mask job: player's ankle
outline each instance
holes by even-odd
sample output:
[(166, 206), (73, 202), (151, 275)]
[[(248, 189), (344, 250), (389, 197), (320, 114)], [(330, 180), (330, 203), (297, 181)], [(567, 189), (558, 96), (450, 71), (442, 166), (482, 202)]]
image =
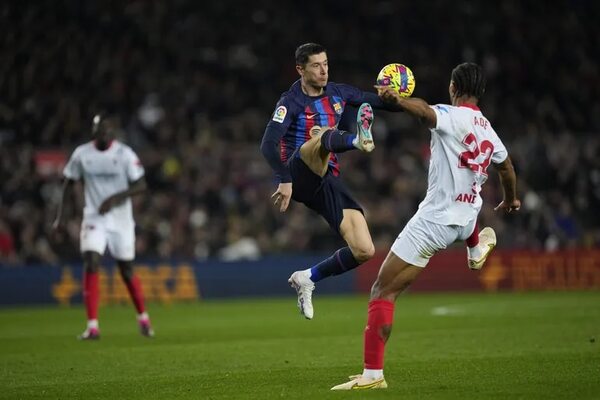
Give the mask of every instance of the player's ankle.
[(147, 312), (145, 311), (142, 312), (137, 315), (137, 318), (140, 323), (141, 322), (149, 321), (149, 316)]
[(483, 254), (480, 246), (479, 245), (475, 245), (477, 246), (467, 248), (468, 253), (468, 257), (469, 259), (478, 260), (482, 257)]
[(383, 373), (383, 369), (369, 369), (365, 368), (363, 371), (362, 376), (364, 378), (375, 380), (378, 380), (383, 378), (384, 377)]
[(99, 323), (97, 319), (89, 319), (87, 322), (87, 329), (91, 329), (98, 330), (99, 328)]

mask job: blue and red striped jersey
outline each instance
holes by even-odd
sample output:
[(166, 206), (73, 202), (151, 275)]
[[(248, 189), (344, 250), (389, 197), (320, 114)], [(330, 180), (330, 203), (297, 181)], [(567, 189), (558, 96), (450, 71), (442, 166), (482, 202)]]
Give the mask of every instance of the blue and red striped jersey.
[[(265, 134), (270, 131), (278, 132), (275, 136), (279, 136), (279, 162), (284, 165), (301, 145), (310, 139), (310, 129), (316, 126), (322, 126), (337, 127), (343, 112), (347, 104), (359, 106), (365, 99), (364, 93), (359, 89), (349, 85), (330, 82), (326, 86), (322, 95), (315, 97), (308, 96), (302, 91), (300, 79), (292, 85), (288, 91), (283, 93), (277, 104), (276, 108), (268, 125)], [(329, 166), (335, 175), (339, 175), (339, 163), (336, 155), (332, 153), (330, 157)], [(280, 181), (287, 181), (281, 172), (276, 167), (276, 172)]]
[[(314, 125), (336, 127), (340, 121), (346, 105), (359, 106), (363, 103), (370, 103), (374, 109), (382, 109), (390, 111), (402, 111), (393, 105), (385, 104), (375, 93), (362, 91), (350, 85), (331, 82), (327, 84), (322, 95), (313, 97), (307, 95), (302, 91), (299, 79), (289, 89), (281, 95), (271, 119), (267, 125), (261, 144), (261, 151), (275, 172), (278, 182), (290, 182), (291, 178), (287, 166), (287, 162), (296, 150), (310, 139), (310, 130)], [(329, 162), (329, 167), (334, 175), (339, 175), (339, 165), (337, 156), (332, 153)]]

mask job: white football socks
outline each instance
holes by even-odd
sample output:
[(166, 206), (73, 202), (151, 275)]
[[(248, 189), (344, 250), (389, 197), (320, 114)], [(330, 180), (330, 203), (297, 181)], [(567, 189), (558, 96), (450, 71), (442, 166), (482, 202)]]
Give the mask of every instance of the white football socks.
[(88, 320), (87, 324), (87, 328), (90, 329), (99, 329), (99, 324), (97, 319), (90, 319), (92, 320)]
[(149, 320), (149, 316), (147, 312), (143, 312), (139, 314), (138, 313), (137, 320), (140, 321), (145, 321)]
[(364, 369), (362, 375), (363, 378), (365, 378), (373, 380), (378, 380), (383, 378), (383, 369)]

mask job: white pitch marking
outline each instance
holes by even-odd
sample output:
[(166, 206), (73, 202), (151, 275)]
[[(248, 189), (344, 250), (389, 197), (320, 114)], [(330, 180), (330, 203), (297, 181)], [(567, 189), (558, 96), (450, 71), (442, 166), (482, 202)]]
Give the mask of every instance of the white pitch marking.
[(463, 308), (456, 306), (438, 306), (440, 307), (435, 307), (431, 309), (431, 314), (435, 316), (444, 316), (461, 315), (465, 313), (465, 311)]

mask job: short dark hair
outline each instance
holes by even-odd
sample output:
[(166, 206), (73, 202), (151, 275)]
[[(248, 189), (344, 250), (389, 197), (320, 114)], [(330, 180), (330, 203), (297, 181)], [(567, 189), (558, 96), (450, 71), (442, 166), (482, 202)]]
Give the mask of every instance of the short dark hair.
[(456, 95), (457, 97), (465, 95), (469, 96), (473, 96), (480, 99), (485, 92), (486, 80), (483, 70), (478, 64), (470, 62), (466, 62), (455, 67), (452, 72), (451, 79), (454, 83), (456, 90)]
[(308, 61), (309, 57), (312, 55), (319, 54), (325, 52), (326, 54), (326, 49), (322, 45), (314, 43), (306, 43), (301, 45), (296, 49), (295, 53), (295, 57), (296, 65), (305, 65)]

